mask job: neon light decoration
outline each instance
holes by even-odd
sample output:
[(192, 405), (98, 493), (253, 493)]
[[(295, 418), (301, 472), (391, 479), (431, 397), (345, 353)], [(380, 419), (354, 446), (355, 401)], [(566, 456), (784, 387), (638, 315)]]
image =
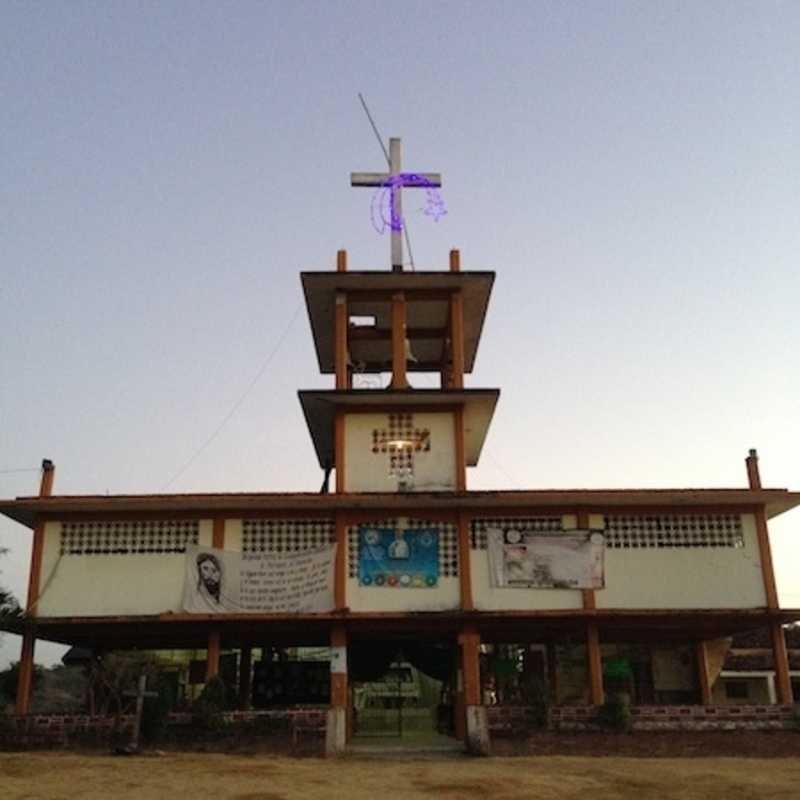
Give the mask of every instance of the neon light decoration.
[(396, 175), (392, 175), (374, 192), (371, 204), (371, 218), (373, 226), (379, 234), (384, 234), (387, 229), (396, 232), (402, 231), (404, 226), (404, 220), (397, 208), (396, 200), (400, 189), (405, 186), (424, 188), (426, 192), (426, 204), (423, 210), (424, 214), (433, 218), (437, 223), (447, 212), (439, 190), (427, 179), (420, 175), (412, 173), (400, 173)]

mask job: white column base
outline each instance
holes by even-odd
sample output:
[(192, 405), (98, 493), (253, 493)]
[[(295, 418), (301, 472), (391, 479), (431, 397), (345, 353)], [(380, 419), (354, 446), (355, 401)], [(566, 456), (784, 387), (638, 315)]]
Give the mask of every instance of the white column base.
[(487, 710), (485, 706), (466, 706), (466, 748), (468, 753), (479, 756), (487, 756), (490, 752), (490, 743)]
[(337, 756), (345, 753), (347, 745), (347, 726), (346, 709), (342, 707), (333, 707), (328, 710), (327, 715), (325, 750), (326, 757)]

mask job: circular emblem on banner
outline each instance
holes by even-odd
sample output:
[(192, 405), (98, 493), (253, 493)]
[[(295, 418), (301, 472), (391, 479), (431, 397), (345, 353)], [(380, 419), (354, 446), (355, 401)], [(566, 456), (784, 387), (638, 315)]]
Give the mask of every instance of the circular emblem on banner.
[(380, 586), (384, 585), (384, 584), (386, 580), (384, 575), (380, 574), (379, 574), (374, 577), (374, 581), (376, 585)]
[(596, 545), (600, 545), (604, 543), (604, 538), (603, 534), (599, 533), (593, 533), (590, 538), (590, 542)]
[(376, 545), (379, 541), (379, 535), (378, 531), (374, 530), (369, 530), (365, 533), (364, 538), (366, 543), (372, 545)]
[(420, 588), (424, 586), (424, 576), (420, 575), (416, 575), (414, 578), (413, 583), (414, 587)]
[(507, 543), (512, 544), (517, 544), (522, 540), (522, 535), (520, 531), (515, 529), (510, 529), (506, 531), (505, 539)]
[(367, 586), (372, 584), (372, 580), (371, 576), (366, 575), (364, 575), (361, 581), (362, 585), (363, 585)]
[(421, 534), (419, 538), (420, 544), (424, 547), (429, 547), (433, 544), (434, 540), (433, 536), (430, 532), (426, 532)]
[(398, 582), (398, 578), (394, 575), (390, 575), (387, 579), (387, 584), (390, 586), (396, 586)]
[(400, 584), (403, 586), (407, 586), (411, 585), (411, 580), (412, 582), (411, 576), (407, 574), (404, 574), (400, 576)]
[(426, 582), (427, 586), (431, 587), (436, 585), (437, 580), (435, 576), (429, 576), (426, 578)]

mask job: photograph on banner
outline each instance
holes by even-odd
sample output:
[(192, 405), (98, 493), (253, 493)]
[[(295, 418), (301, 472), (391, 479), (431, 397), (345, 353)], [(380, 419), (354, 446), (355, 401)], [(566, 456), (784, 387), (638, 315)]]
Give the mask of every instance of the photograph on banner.
[(572, 531), (561, 534), (544, 534), (511, 528), (506, 530), (492, 529), (487, 532), (488, 552), (492, 585), (498, 587), (564, 589), (601, 589), (604, 585), (604, 537), (601, 533), (586, 531)]
[(434, 528), (401, 529), (392, 527), (361, 526), (359, 530), (359, 550), (358, 577), (360, 586), (399, 588), (432, 588), (438, 585), (439, 571), (439, 546), (438, 531)]
[(236, 552), (207, 547), (187, 546), (184, 576), (183, 610), (192, 613), (316, 613), (332, 611), (334, 607), (333, 585), (334, 581), (335, 544), (313, 550), (291, 553)]

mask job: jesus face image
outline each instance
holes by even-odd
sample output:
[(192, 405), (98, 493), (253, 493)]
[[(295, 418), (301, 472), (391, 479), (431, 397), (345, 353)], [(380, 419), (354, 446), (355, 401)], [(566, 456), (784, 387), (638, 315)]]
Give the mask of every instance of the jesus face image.
[(198, 583), (218, 604), (220, 601), (220, 595), (222, 572), (220, 564), (217, 558), (211, 554), (204, 553), (199, 555), (197, 559), (198, 569)]

